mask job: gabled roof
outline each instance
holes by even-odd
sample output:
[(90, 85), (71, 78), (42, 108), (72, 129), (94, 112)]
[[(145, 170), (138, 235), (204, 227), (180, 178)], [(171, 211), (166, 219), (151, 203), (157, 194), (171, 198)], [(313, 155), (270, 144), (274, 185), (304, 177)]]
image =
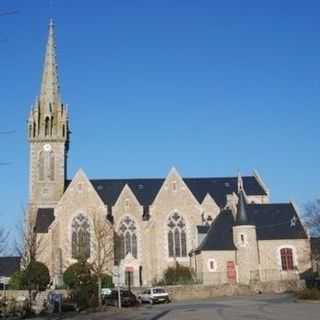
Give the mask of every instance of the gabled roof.
[(234, 224), (234, 219), (231, 210), (224, 210), (219, 214), (211, 225), (209, 230), (207, 234), (196, 251), (223, 251), (236, 250), (233, 241), (233, 232), (232, 228)]
[(21, 257), (0, 257), (0, 277), (9, 277), (16, 272), (20, 270), (20, 265)]
[[(165, 180), (165, 179), (160, 178), (148, 179), (91, 179), (90, 181), (99, 195), (106, 205), (110, 206), (114, 206), (122, 190), (127, 183), (128, 185), (135, 195), (137, 199), (142, 206), (150, 206), (153, 202), (161, 187)], [(199, 203), (202, 203), (206, 195), (210, 194), (217, 204), (221, 207), (225, 206), (226, 202), (226, 195), (237, 191), (237, 177), (216, 178), (182, 178)], [(247, 177), (243, 177), (244, 188), (247, 195), (266, 195), (265, 191), (254, 176), (249, 176)], [(66, 188), (70, 183), (69, 179), (66, 183)]]
[(47, 233), (49, 227), (54, 220), (54, 209), (52, 208), (39, 208), (37, 214), (35, 228), (35, 232), (38, 233)]

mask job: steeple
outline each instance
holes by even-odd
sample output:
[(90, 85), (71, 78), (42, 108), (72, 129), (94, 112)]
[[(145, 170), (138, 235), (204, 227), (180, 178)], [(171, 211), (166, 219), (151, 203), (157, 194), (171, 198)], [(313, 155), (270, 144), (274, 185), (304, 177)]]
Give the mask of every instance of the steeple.
[(67, 160), (69, 145), (69, 123), (67, 106), (62, 103), (59, 93), (59, 87), (56, 57), (56, 47), (53, 21), (50, 19), (48, 37), (45, 56), (40, 94), (36, 99), (31, 109), (28, 121), (28, 137), (30, 145), (30, 159), (31, 163), (30, 170), (30, 203), (45, 206), (50, 206), (55, 204), (60, 198), (63, 193), (67, 168)]
[(49, 25), (49, 31), (44, 64), (43, 73), (41, 86), (40, 99), (40, 103), (49, 114), (52, 109), (60, 104), (58, 75), (56, 57), (56, 50), (54, 28), (54, 24), (51, 18)]
[(59, 85), (57, 64), (56, 57), (56, 48), (54, 28), (54, 24), (51, 18), (49, 25), (49, 30), (45, 56), (41, 86), (40, 95), (36, 100), (30, 112), (28, 123), (28, 132), (29, 140), (34, 141), (39, 139), (48, 141), (51, 140), (68, 141), (68, 114), (67, 107), (63, 104), (61, 102), (59, 91)]

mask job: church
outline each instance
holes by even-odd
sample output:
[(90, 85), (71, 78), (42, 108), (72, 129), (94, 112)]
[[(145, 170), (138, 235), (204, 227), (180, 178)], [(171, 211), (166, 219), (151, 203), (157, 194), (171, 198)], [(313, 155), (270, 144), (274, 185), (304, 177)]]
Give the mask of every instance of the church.
[(47, 265), (54, 283), (59, 285), (66, 268), (77, 261), (80, 245), (89, 262), (96, 261), (97, 247), (95, 233), (95, 221), (100, 220), (107, 234), (107, 241), (101, 243), (108, 248), (105, 271), (116, 276), (123, 286), (130, 280), (134, 287), (147, 286), (162, 279), (165, 270), (176, 263), (192, 267), (199, 282), (206, 284), (242, 283), (247, 285), (251, 281), (271, 281), (285, 279), (296, 279), (310, 267), (310, 242), (308, 234), (299, 217), (296, 206), (292, 203), (271, 203), (268, 189), (257, 172), (249, 176), (221, 177), (184, 177), (173, 167), (165, 178), (110, 179), (106, 178), (90, 179), (81, 168), (72, 179), (68, 180), (67, 167), (70, 137), (69, 110), (60, 97), (56, 55), (54, 24), (50, 21), (40, 94), (33, 105), (27, 123), (28, 141), (30, 148), (28, 219), (39, 240), (37, 259)]

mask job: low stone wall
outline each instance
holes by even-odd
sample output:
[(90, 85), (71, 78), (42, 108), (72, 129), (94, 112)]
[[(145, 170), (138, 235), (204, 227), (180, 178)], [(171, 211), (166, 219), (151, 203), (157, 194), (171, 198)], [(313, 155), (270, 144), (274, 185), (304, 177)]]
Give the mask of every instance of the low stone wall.
[[(187, 300), (198, 299), (209, 299), (215, 297), (247, 295), (255, 295), (261, 293), (282, 293), (290, 291), (298, 291), (305, 288), (304, 281), (273, 281), (275, 282), (255, 283), (247, 286), (245, 285), (228, 284), (217, 286), (194, 285), (190, 285), (168, 286), (165, 287), (173, 301)], [(141, 290), (137, 289), (136, 292), (141, 292)]]
[[(15, 298), (23, 296), (24, 297), (29, 298), (29, 292), (26, 290), (8, 290), (4, 291), (0, 291), (0, 296), (5, 296), (10, 299), (11, 298)], [(67, 290), (47, 290), (46, 292), (48, 293), (52, 291), (56, 292), (57, 293), (61, 293), (65, 296), (69, 295)]]
[(0, 296), (5, 296), (10, 299), (13, 298), (21, 297), (22, 296), (28, 298), (29, 296), (29, 292), (26, 290), (8, 290), (4, 291), (0, 291)]
[[(165, 288), (168, 292), (172, 300), (175, 301), (197, 299), (208, 299), (216, 297), (246, 295), (255, 295), (259, 293), (282, 293), (290, 291), (298, 291), (305, 288), (305, 282), (302, 280), (295, 281), (290, 281), (257, 282), (249, 285), (228, 284), (217, 286), (208, 286), (199, 284), (195, 285), (188, 285), (166, 286)], [(19, 296), (23, 296), (28, 297), (28, 291), (16, 290), (9, 290), (5, 292), (7, 297), (11, 298), (15, 298)], [(146, 288), (132, 288), (133, 292), (138, 295)], [(53, 290), (57, 292), (61, 293), (65, 296), (69, 295), (67, 290)], [(5, 293), (0, 291), (0, 296)]]

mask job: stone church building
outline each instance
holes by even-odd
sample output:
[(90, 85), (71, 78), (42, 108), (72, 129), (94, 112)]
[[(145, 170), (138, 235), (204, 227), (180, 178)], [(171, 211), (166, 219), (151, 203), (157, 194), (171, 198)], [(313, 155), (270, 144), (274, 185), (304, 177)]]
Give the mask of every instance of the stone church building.
[(107, 245), (111, 247), (105, 268), (108, 273), (118, 269), (121, 284), (125, 284), (129, 277), (134, 286), (146, 286), (162, 278), (164, 270), (177, 262), (193, 268), (199, 280), (206, 284), (212, 284), (232, 282), (247, 283), (253, 280), (267, 281), (295, 277), (310, 268), (310, 243), (308, 235), (299, 218), (296, 208), (293, 203), (271, 203), (268, 190), (259, 175), (255, 171), (251, 176), (184, 178), (175, 168), (171, 169), (166, 178), (150, 179), (89, 179), (82, 169), (69, 181), (67, 174), (67, 165), (70, 137), (69, 110), (60, 97), (55, 45), (54, 24), (50, 22), (40, 94), (32, 107), (28, 121), (28, 141), (30, 146), (29, 191), (28, 217), (36, 232), (40, 243), (38, 259), (46, 264), (55, 283), (60, 283), (63, 270), (76, 261), (80, 243), (89, 262), (95, 260), (94, 217), (99, 217), (109, 234)]

